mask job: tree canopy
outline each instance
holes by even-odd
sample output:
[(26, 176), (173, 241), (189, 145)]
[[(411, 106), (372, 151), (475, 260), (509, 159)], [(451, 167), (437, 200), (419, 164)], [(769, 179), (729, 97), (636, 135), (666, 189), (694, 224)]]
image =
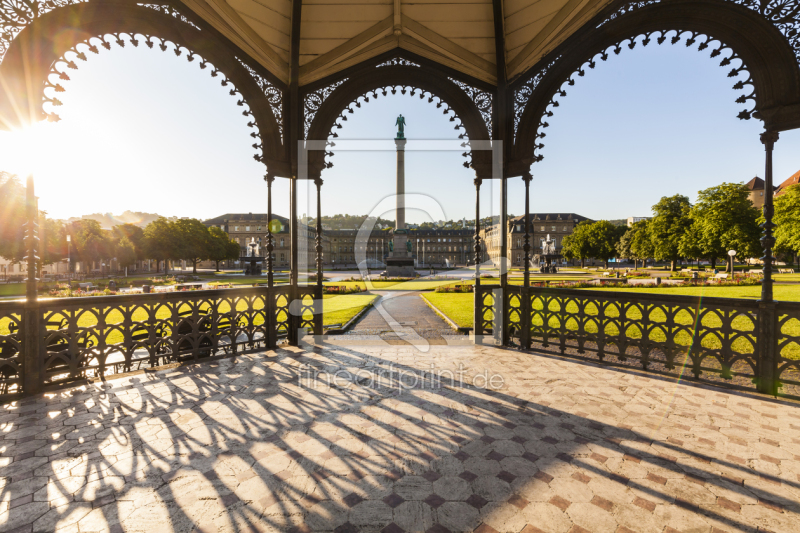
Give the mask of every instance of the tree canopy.
[[(691, 220), (692, 228), (687, 238), (695, 242), (694, 248), (698, 252), (696, 256), (708, 259), (713, 263), (720, 258), (728, 259), (728, 250), (736, 250), (738, 258), (760, 257), (761, 247), (759, 241), (760, 231), (758, 224), (759, 212), (749, 200), (749, 189), (743, 184), (723, 183), (723, 184), (703, 190), (698, 193), (698, 201), (691, 211)], [(684, 245), (685, 252), (692, 248)]]
[(656, 260), (671, 261), (671, 270), (675, 270), (677, 261), (682, 257), (680, 250), (681, 240), (690, 227), (692, 222), (690, 217), (691, 205), (687, 196), (679, 195), (669, 197), (662, 197), (660, 201), (652, 207), (654, 216), (647, 225), (652, 247), (653, 256)]
[[(775, 249), (777, 253), (790, 254), (794, 255), (795, 257), (800, 256), (800, 184), (788, 187), (785, 193), (775, 198), (774, 205), (774, 215), (773, 220), (776, 225), (774, 233), (776, 240)], [(763, 215), (760, 220), (763, 222)]]

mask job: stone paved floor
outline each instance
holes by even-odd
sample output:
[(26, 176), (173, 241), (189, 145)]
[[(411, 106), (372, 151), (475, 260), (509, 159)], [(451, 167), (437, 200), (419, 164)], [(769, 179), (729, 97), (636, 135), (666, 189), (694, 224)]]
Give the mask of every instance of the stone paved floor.
[[(0, 424), (0, 531), (244, 532), (249, 531), (423, 532), (549, 532), (800, 531), (800, 411), (797, 405), (732, 394), (584, 364), (494, 348), (435, 346), (423, 353), (410, 346), (339, 347), (284, 349), (206, 364), (136, 375), (29, 399), (1, 408)], [(430, 380), (430, 370), (465, 371), (454, 380)], [(483, 388), (487, 368), (491, 379), (495, 388)], [(325, 378), (338, 371), (329, 386)]]

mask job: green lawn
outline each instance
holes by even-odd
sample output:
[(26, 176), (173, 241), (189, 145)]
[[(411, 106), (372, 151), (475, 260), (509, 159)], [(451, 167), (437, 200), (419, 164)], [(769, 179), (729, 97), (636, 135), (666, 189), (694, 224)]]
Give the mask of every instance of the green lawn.
[(10, 284), (0, 284), (0, 296), (21, 296), (25, 294), (25, 283), (12, 283)]
[(325, 327), (336, 325), (343, 325), (361, 311), (365, 307), (372, 304), (379, 296), (376, 295), (347, 294), (349, 295), (324, 295), (323, 300), (323, 323)]
[(474, 295), (471, 293), (439, 293), (429, 292), (422, 295), (425, 299), (437, 308), (460, 327), (473, 327), (474, 301)]

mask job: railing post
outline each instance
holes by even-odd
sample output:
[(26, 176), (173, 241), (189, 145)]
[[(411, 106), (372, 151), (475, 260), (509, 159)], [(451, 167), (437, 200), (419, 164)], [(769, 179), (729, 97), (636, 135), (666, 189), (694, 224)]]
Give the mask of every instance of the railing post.
[(321, 336), (323, 333), (323, 259), (322, 234), (321, 211), (321, 187), (323, 182), (321, 178), (315, 178), (317, 211), (315, 246), (317, 277), (314, 296), (314, 336)]
[(267, 241), (266, 245), (267, 255), (267, 265), (268, 287), (272, 288), (274, 283), (273, 268), (273, 256), (272, 258), (274, 247), (273, 243), (272, 222), (272, 184), (275, 178), (272, 174), (267, 174), (264, 179), (267, 183)]
[(530, 349), (531, 345), (531, 323), (532, 317), (531, 313), (530, 282), (530, 267), (531, 255), (530, 232), (530, 201), (529, 194), (532, 177), (531, 173), (525, 173), (522, 178), (525, 184), (525, 233), (523, 250), (524, 252), (524, 278), (523, 287), (521, 293), (521, 307), (520, 342), (523, 349)]
[(299, 232), (297, 212), (297, 177), (293, 176), (290, 181), (290, 267), (289, 308), (287, 340), (291, 346), (297, 346), (299, 342), (299, 334), (298, 329), (302, 317), (297, 315), (292, 310), (298, 305), (294, 303), (298, 297), (299, 271), (299, 245), (298, 238)]
[(22, 349), (22, 390), (25, 395), (40, 393), (43, 387), (43, 379), (40, 354), (41, 322), (38, 300), (38, 274), (37, 270), (38, 256), (38, 207), (35, 195), (33, 177), (27, 177), (26, 201), (26, 229), (25, 234), (27, 257), (26, 303), (24, 307)]
[(475, 342), (478, 342), (479, 335), (483, 335), (483, 331), (482, 326), (483, 322), (482, 309), (482, 300), (480, 276), (481, 251), (480, 236), (480, 190), (482, 179), (477, 176), (474, 181), (476, 190), (475, 217), (475, 229), (474, 242), (475, 264), (474, 304), (474, 324), (473, 331)]
[(761, 241), (764, 252), (763, 260), (763, 277), (761, 298), (759, 302), (758, 325), (758, 338), (757, 343), (759, 348), (758, 375), (758, 381), (757, 385), (759, 392), (772, 395), (777, 395), (779, 384), (779, 378), (777, 374), (778, 362), (780, 358), (778, 351), (778, 320), (777, 307), (773, 297), (773, 289), (772, 268), (774, 259), (772, 255), (775, 239), (773, 235), (774, 223), (772, 155), (775, 143), (779, 137), (778, 132), (766, 131), (761, 136), (761, 141), (765, 146), (766, 157), (765, 170), (765, 200), (763, 208), (765, 222), (760, 226), (764, 229)]

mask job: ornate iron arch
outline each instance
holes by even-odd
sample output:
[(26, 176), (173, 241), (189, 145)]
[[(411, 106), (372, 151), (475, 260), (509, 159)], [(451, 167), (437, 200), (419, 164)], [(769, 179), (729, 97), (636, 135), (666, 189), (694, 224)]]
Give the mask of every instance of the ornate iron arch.
[(800, 127), (800, 52), (796, 39), (800, 25), (800, 6), (794, 6), (795, 27), (786, 29), (786, 21), (782, 18), (783, 30), (771, 17), (744, 5), (753, 0), (647, 0), (617, 3), (602, 13), (551, 54), (551, 59), (515, 81), (511, 87), (515, 99), (514, 126), (514, 144), (508, 167), (507, 175), (522, 175), (529, 171), (531, 164), (542, 159), (540, 141), (545, 135), (547, 120), (559, 105), (558, 98), (566, 96), (565, 86), (574, 85), (576, 79), (612, 54), (617, 55), (626, 47), (631, 49), (638, 45), (685, 42), (687, 47), (696, 45), (700, 51), (709, 49), (712, 58), (720, 57), (722, 67), (731, 66), (730, 77), (746, 71), (750, 77), (733, 85), (734, 90), (746, 90), (736, 101), (747, 106), (738, 114), (741, 119), (757, 118), (763, 120), (767, 129), (778, 131)]
[[(421, 60), (396, 57), (391, 59), (381, 58), (366, 66), (361, 66), (354, 72), (345, 72), (345, 76), (321, 86), (313, 86), (303, 94), (305, 139), (322, 140), (338, 136), (336, 131), (353, 111), (373, 99), (390, 94), (401, 94), (424, 99), (449, 116), (466, 150), (463, 155), (467, 160), (464, 165), (475, 170), (481, 179), (491, 179), (491, 152), (483, 150), (470, 151), (469, 141), (491, 140), (493, 94), (486, 88), (468, 83), (440, 69), (433, 68)], [(309, 179), (319, 178), (323, 169), (333, 165), (325, 160), (332, 152), (310, 151), (308, 157)]]
[(68, 72), (93, 55), (113, 46), (144, 45), (154, 50), (169, 51), (205, 69), (236, 97), (252, 129), (254, 158), (264, 163), (272, 175), (288, 175), (287, 151), (282, 138), (285, 87), (264, 70), (247, 63), (211, 28), (167, 3), (123, 3), (107, 1), (95, 1), (88, 3), (73, 3), (69, 0), (52, 1), (52, 8), (33, 15), (26, 26), (17, 25), (13, 34), (6, 32), (5, 53), (0, 64), (0, 128), (9, 129), (44, 119), (59, 120), (52, 108), (60, 105), (57, 94), (65, 90), (64, 83), (69, 80)]

